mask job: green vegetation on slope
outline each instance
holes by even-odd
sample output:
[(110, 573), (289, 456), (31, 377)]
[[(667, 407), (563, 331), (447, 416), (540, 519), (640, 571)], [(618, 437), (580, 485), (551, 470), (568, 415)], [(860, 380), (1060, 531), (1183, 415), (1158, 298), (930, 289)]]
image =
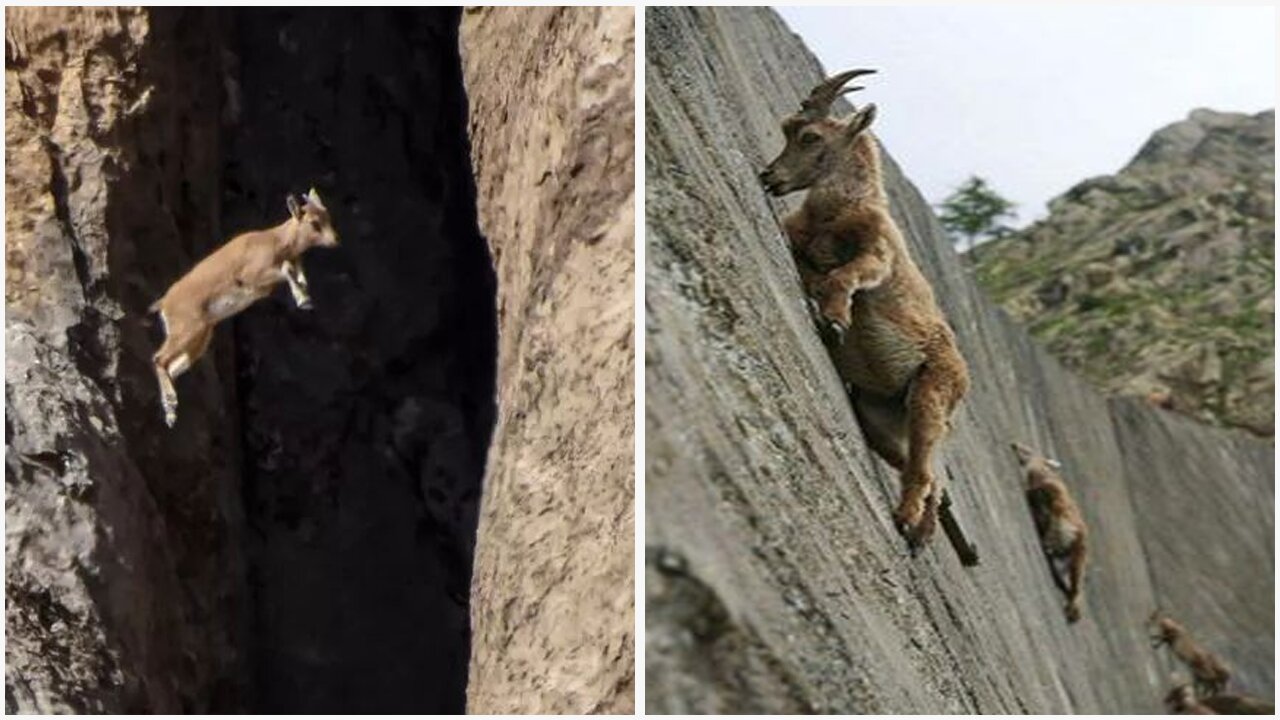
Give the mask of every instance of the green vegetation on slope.
[(1211, 423), (1245, 428), (1260, 435), (1274, 436), (1274, 111), (1248, 115), (1196, 110), (1186, 119), (1158, 131), (1119, 174), (1086, 180), (1050, 203), (1050, 216), (1026, 229), (979, 247), (967, 256), (981, 285), (1066, 363), (1112, 393), (1147, 397)]

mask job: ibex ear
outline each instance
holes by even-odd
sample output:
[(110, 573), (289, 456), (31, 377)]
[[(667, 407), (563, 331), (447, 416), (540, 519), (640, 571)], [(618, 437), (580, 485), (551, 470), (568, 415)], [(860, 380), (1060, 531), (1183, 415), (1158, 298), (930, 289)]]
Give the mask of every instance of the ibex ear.
[(302, 211), (297, 199), (291, 193), (286, 196), (286, 204), (291, 217), (295, 219), (301, 219)]
[(875, 104), (869, 104), (855, 113), (846, 126), (846, 137), (851, 139), (861, 133), (869, 127), (875, 119), (877, 110)]

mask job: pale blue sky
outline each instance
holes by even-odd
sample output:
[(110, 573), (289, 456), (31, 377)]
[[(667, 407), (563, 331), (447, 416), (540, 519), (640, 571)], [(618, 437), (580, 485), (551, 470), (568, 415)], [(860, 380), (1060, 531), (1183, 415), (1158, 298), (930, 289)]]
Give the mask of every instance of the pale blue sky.
[(830, 71), (856, 67), (875, 67), (881, 72), (860, 82), (868, 88), (854, 96), (855, 102), (877, 102), (876, 133), (930, 202), (937, 203), (970, 174), (978, 174), (1019, 205), (1019, 225), (1044, 215), (1046, 202), (1085, 178), (1121, 169), (1154, 130), (1183, 118), (1195, 107), (1251, 113), (1275, 107), (1277, 26), (1274, 7), (1112, 5), (1034, 6), (922, 6), (782, 7), (777, 10)]

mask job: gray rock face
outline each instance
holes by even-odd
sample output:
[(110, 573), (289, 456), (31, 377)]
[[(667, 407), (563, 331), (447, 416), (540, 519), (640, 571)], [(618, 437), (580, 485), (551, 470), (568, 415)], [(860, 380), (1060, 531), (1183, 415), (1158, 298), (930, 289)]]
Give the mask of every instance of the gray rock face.
[[(955, 500), (956, 514), (982, 555), (979, 568), (963, 569), (941, 535), (914, 561), (889, 521), (897, 478), (865, 447), (842, 389), (808, 316), (777, 217), (784, 207), (767, 200), (754, 175), (783, 144), (777, 123), (823, 74), (817, 63), (774, 13), (764, 10), (650, 8), (647, 12), (646, 289), (646, 694), (649, 712), (1159, 712), (1174, 663), (1149, 647), (1144, 623), (1156, 606), (1176, 616), (1235, 666), (1240, 689), (1269, 697), (1273, 691), (1273, 446), (1123, 401), (1107, 400), (1047, 355), (977, 291), (921, 197), (886, 158), (894, 214), (953, 324), (973, 375), (973, 388), (937, 461)], [(1024, 441), (1059, 459), (1093, 533), (1082, 621), (1069, 627), (1040, 551), (1009, 442)], [(892, 108), (883, 108), (879, 122), (892, 122)]]

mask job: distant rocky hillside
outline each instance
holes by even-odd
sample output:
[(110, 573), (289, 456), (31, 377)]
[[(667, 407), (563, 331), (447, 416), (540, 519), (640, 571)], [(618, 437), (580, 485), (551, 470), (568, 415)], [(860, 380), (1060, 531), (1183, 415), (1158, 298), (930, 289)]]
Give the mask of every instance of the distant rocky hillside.
[(1274, 110), (1251, 115), (1200, 110), (1154, 134), (1125, 168), (1115, 175), (1088, 179), (1050, 203), (1050, 215), (1024, 231), (977, 248), (969, 257), (980, 283), (1056, 355), (1110, 392), (1141, 397), (1204, 420), (1273, 437), (1274, 355)]

